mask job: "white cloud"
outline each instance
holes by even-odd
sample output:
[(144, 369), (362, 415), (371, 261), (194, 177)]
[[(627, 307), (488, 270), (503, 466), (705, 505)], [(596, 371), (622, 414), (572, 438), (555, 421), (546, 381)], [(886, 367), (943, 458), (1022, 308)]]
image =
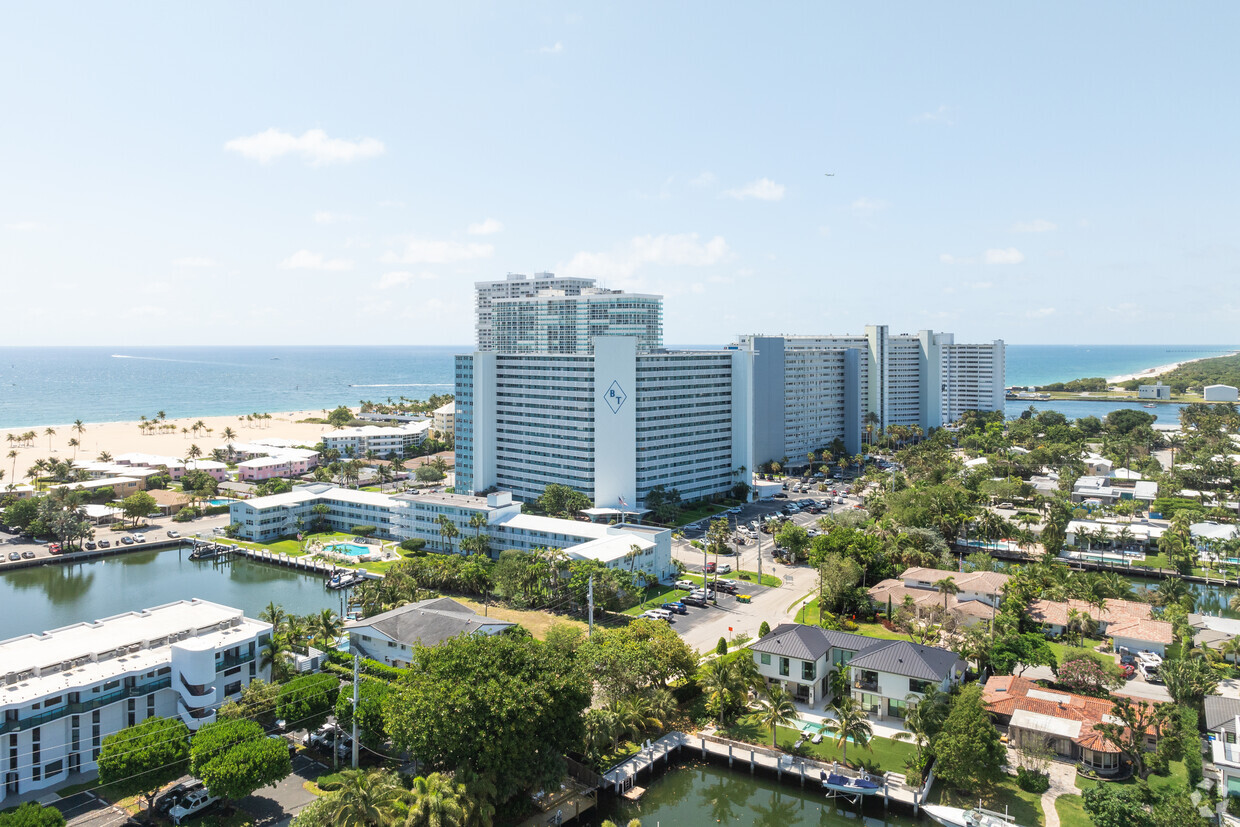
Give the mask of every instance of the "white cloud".
[(386, 289), (404, 284), (414, 280), (433, 280), (438, 278), (438, 274), (427, 272), (415, 273), (407, 271), (394, 271), (382, 275), (376, 286), (379, 289)]
[(1044, 307), (1045, 308), (1032, 309), (1025, 312), (1024, 317), (1031, 319), (1036, 319), (1045, 318), (1055, 314), (1056, 312), (1056, 308)]
[(611, 252), (605, 253), (580, 252), (566, 265), (560, 268), (567, 275), (585, 275), (603, 278), (622, 278), (630, 276), (643, 265), (695, 267), (708, 266), (726, 261), (732, 254), (724, 238), (717, 236), (702, 243), (697, 233), (638, 236)]
[(1020, 251), (1015, 248), (1008, 248), (1004, 249), (989, 249), (985, 251), (984, 258), (986, 264), (1018, 264), (1024, 261), (1025, 257)]
[(749, 183), (740, 188), (726, 191), (722, 194), (728, 197), (740, 200), (752, 198), (769, 201), (781, 201), (785, 193), (785, 187), (765, 177)]
[(563, 52), (563, 47), (562, 42), (557, 41), (554, 45), (541, 47), (538, 52), (542, 54), (559, 54)]
[(866, 197), (862, 197), (854, 201), (851, 206), (851, 210), (855, 215), (863, 217), (871, 216), (883, 210), (888, 206), (888, 203), (880, 199)]
[(307, 250), (300, 250), (282, 262), (279, 266), (283, 269), (303, 269), (336, 271), (349, 270), (353, 269), (353, 262), (345, 259), (327, 259), (321, 254), (311, 252)]
[(711, 171), (704, 171), (689, 181), (690, 186), (699, 187), (709, 186), (715, 184), (717, 180), (716, 176)]
[(193, 256), (179, 258), (173, 261), (173, 265), (179, 267), (205, 268), (216, 266), (217, 262), (208, 257)]
[(31, 232), (45, 229), (45, 225), (32, 221), (19, 221), (5, 225), (6, 230), (18, 232)]
[(475, 259), (492, 257), (494, 250), (493, 245), (473, 242), (469, 243), (420, 239), (415, 239), (407, 242), (403, 253), (389, 253), (382, 259), (387, 262), (396, 262), (408, 264), (445, 264)]
[(913, 118), (914, 122), (919, 123), (925, 123), (940, 124), (950, 126), (955, 124), (955, 108), (944, 105), (940, 105), (937, 109), (919, 114)]
[(313, 216), (314, 223), (321, 224), (353, 223), (362, 219), (355, 216), (347, 214), (328, 211), (316, 211)]
[(1045, 219), (1033, 219), (1035, 220), (1016, 222), (1012, 229), (1017, 232), (1030, 233), (1039, 233), (1052, 231), (1057, 229), (1057, 225)]
[(224, 146), (226, 150), (239, 153), (246, 158), (264, 163), (289, 154), (300, 156), (304, 161), (314, 166), (335, 163), (346, 163), (383, 154), (385, 150), (383, 142), (373, 138), (362, 138), (354, 141), (330, 137), (322, 129), (311, 129), (299, 136), (273, 128), (263, 132), (230, 140)]
[(492, 218), (487, 218), (481, 222), (470, 224), (467, 229), (467, 232), (472, 235), (487, 235), (497, 233), (503, 230), (504, 226), (500, 221)]

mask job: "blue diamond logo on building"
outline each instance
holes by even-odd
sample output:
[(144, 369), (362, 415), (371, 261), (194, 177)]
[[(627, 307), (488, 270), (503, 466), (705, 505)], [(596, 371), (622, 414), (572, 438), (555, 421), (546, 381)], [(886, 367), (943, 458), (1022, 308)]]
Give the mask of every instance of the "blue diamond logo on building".
[(614, 413), (618, 412), (626, 400), (627, 396), (619, 384), (614, 379), (604, 395), (604, 399)]

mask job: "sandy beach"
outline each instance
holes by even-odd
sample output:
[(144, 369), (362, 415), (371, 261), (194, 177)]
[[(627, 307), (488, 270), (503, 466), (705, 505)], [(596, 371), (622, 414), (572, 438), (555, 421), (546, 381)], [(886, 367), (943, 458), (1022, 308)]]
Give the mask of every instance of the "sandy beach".
[(1115, 384), (1137, 379), (1152, 378), (1185, 365), (1211, 358), (1219, 358), (1236, 355), (1237, 351), (1216, 356), (1196, 358), (1145, 369), (1136, 373), (1117, 376), (1108, 378), (1107, 383)]
[[(141, 432), (138, 421), (87, 423), (81, 435), (72, 430), (72, 424), (57, 424), (5, 429), (0, 433), (18, 436), (32, 430), (38, 435), (27, 448), (7, 441), (0, 445), (0, 468), (4, 473), (0, 489), (11, 482), (18, 484), (26, 483), (25, 472), (36, 460), (49, 457), (60, 459), (74, 456), (74, 449), (67, 445), (70, 439), (77, 438), (81, 444), (76, 451), (77, 458), (96, 459), (104, 450), (114, 457), (127, 453), (138, 452), (184, 458), (190, 445), (197, 445), (205, 456), (225, 443), (223, 430), (230, 427), (235, 433), (237, 442), (273, 437), (293, 440), (312, 447), (324, 432), (331, 430), (331, 425), (299, 423), (300, 419), (324, 416), (321, 410), (271, 413), (271, 419), (248, 423), (242, 415), (166, 419), (164, 424), (175, 425), (175, 429)], [(182, 429), (190, 429), (196, 422), (202, 422), (206, 429), (183, 434)], [(50, 439), (45, 433), (49, 426), (56, 431)], [(16, 451), (16, 458), (6, 457), (10, 450)]]

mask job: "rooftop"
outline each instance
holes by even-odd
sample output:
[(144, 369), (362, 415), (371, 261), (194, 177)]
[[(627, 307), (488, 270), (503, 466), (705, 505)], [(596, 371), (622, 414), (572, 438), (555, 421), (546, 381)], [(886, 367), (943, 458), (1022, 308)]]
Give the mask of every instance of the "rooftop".
[(416, 644), (432, 646), (462, 634), (472, 634), (486, 628), (508, 628), (516, 624), (478, 615), (471, 609), (449, 598), (440, 597), (409, 604), (363, 620), (351, 621), (346, 624), (346, 631), (355, 631), (368, 628), (377, 630), (390, 639), (411, 646)]

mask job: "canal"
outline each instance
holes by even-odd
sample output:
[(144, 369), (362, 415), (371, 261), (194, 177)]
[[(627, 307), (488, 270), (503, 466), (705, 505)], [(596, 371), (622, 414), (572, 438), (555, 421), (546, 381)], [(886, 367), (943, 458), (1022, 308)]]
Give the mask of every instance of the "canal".
[(326, 590), (321, 577), (241, 558), (223, 562), (189, 560), (189, 545), (175, 549), (138, 551), (78, 564), (57, 563), (5, 572), (0, 579), (0, 639), (49, 630), (72, 624), (195, 597), (242, 609), (247, 616), (256, 617), (270, 601), (283, 606), (286, 612), (302, 615), (329, 608), (342, 613), (344, 592)]
[(591, 819), (582, 819), (587, 824), (596, 827), (606, 818), (623, 827), (630, 819), (639, 819), (644, 827), (680, 825), (752, 825), (756, 827), (821, 827), (825, 825), (858, 825), (860, 815), (867, 827), (910, 827), (929, 823), (894, 811), (884, 814), (881, 801), (867, 802), (861, 811), (847, 803), (827, 800), (820, 790), (781, 783), (761, 775), (752, 776), (746, 771), (693, 760), (680, 765), (647, 782), (647, 791), (637, 803), (616, 799), (609, 802)]

